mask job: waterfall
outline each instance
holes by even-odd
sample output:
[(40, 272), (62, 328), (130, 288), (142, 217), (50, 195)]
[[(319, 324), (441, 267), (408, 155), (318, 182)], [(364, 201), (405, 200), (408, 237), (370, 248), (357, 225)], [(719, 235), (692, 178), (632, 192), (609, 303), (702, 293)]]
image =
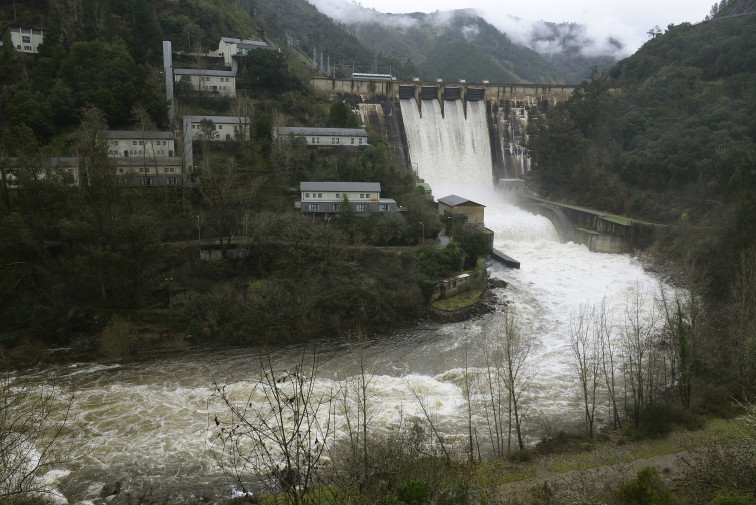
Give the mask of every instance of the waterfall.
[(490, 187), (492, 179), (491, 151), (486, 120), (485, 103), (481, 101), (468, 102), (466, 118), (462, 100), (445, 101), (443, 114), (438, 100), (422, 100), (419, 111), (415, 99), (401, 99), (400, 104), (412, 161), (416, 167), (418, 175), (431, 185), (435, 196), (442, 197), (455, 192), (460, 183), (482, 187)]

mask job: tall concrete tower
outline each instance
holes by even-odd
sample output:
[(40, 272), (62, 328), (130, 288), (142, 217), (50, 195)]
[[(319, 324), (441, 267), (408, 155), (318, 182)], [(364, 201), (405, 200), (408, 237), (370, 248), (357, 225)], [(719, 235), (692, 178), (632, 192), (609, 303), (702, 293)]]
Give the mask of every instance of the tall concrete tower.
[(170, 41), (163, 41), (163, 58), (165, 81), (166, 95), (168, 106), (168, 117), (170, 125), (173, 126), (174, 122), (175, 107), (174, 106), (173, 74), (172, 59), (172, 47)]

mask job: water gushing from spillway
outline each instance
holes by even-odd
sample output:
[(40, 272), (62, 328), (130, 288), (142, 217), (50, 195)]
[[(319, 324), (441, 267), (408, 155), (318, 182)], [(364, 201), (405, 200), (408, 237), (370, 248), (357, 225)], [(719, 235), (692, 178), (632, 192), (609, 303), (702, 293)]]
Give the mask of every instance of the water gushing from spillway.
[[(485, 205), (485, 225), (495, 232), (495, 246), (521, 261), (521, 270), (510, 270), (491, 263), (488, 274), (508, 282), (508, 288), (495, 290), (513, 308), (532, 347), (523, 412), (526, 429), (533, 441), (538, 419), (579, 420), (581, 415), (578, 391), (571, 363), (568, 335), (569, 317), (582, 305), (606, 301), (619, 325), (628, 299), (636, 292), (658, 290), (658, 282), (628, 255), (596, 254), (577, 244), (561, 244), (550, 222), (507, 203), (491, 188), (491, 157), (483, 103), (469, 102), (466, 118), (460, 101), (445, 103), (443, 118), (437, 101), (422, 101), (422, 115), (413, 99), (401, 103), (412, 159), (438, 198), (453, 193)], [(89, 503), (97, 498), (103, 484), (121, 480), (132, 495), (184, 501), (199, 494), (231, 496), (232, 488), (208, 454), (215, 446), (209, 430), (218, 407), (208, 403), (216, 383), (223, 384), (254, 377), (261, 366), (252, 349), (183, 350), (127, 364), (84, 364), (60, 366), (14, 375), (9, 380), (39, 389), (51, 383), (76, 392), (69, 423), (71, 435), (78, 437), (70, 459), (48, 475), (71, 503)], [(424, 324), (374, 337), (359, 348), (347, 338), (321, 342), (322, 361), (315, 383), (315, 394), (331, 395), (359, 374), (361, 361), (370, 373), (370, 432), (388, 435), (407, 422), (424, 420), (414, 390), (434, 417), (437, 426), (451, 444), (464, 444), (466, 424), (465, 372), (479, 385), (472, 396), (473, 420), (485, 452), (486, 421), (482, 383), (485, 375), (486, 343), (490, 331), (501, 321), (501, 311), (481, 318), (456, 324)], [(270, 357), (277, 370), (288, 370), (310, 351), (308, 346), (292, 345), (276, 348)], [(346, 437), (344, 410), (334, 409), (334, 432)], [(652, 305), (642, 309), (651, 315)]]

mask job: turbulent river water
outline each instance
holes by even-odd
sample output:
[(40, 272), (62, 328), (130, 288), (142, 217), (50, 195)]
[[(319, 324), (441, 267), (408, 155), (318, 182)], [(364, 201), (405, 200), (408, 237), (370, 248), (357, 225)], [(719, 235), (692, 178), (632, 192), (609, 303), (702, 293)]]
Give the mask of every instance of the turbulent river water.
[[(582, 305), (606, 301), (619, 322), (626, 302), (635, 292), (657, 290), (660, 283), (629, 255), (592, 254), (584, 246), (560, 243), (550, 222), (505, 202), (490, 187), (491, 162), (483, 104), (470, 102), (466, 114), (460, 102), (446, 102), (443, 118), (437, 101), (424, 102), (420, 111), (413, 99), (401, 103), (412, 158), (421, 176), (430, 183), (437, 198), (453, 193), (486, 205), (485, 225), (495, 232), (495, 247), (521, 261), (521, 270), (512, 270), (490, 263), (489, 276), (507, 281), (509, 287), (495, 290), (498, 297), (511, 305), (532, 347), (528, 368), (529, 385), (524, 396), (524, 419), (529, 439), (535, 438), (539, 419), (564, 422), (580, 419), (580, 406), (567, 335), (570, 316)], [(45, 478), (60, 492), (60, 503), (93, 503), (105, 484), (120, 480), (131, 494), (178, 500), (201, 496), (231, 496), (234, 490), (208, 454), (208, 430), (217, 408), (207, 404), (216, 382), (222, 384), (253, 377), (260, 363), (253, 349), (234, 348), (221, 350), (189, 349), (127, 363), (83, 363), (17, 373), (11, 379), (35, 389), (53, 385), (75, 393), (66, 435), (76, 441), (65, 462), (51, 467)], [(463, 392), (466, 359), (470, 375), (483, 377), (485, 340), (502, 316), (497, 312), (466, 322), (440, 325), (426, 322), (372, 338), (359, 348), (347, 337), (320, 342), (321, 363), (316, 382), (316, 393), (330, 394), (358, 373), (361, 359), (370, 371), (370, 430), (379, 433), (390, 433), (406, 421), (424, 417), (412, 389), (417, 392), (436, 420), (437, 426), (451, 441), (464, 439), (467, 411)], [(275, 349), (271, 358), (279, 370), (293, 367), (310, 348), (298, 344)], [(473, 421), (483, 434), (484, 412), (473, 408)], [(343, 431), (343, 419), (337, 417), (336, 428)]]

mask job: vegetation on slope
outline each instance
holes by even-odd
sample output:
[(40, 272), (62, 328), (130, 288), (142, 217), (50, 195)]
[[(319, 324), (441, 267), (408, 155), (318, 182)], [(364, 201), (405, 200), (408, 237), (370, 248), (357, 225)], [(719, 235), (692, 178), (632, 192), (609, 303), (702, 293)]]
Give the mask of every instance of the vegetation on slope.
[(462, 79), (472, 82), (481, 82), (485, 79), (495, 82), (508, 82), (564, 83), (578, 82), (586, 77), (590, 65), (608, 66), (612, 59), (585, 59), (573, 54), (571, 61), (577, 64), (578, 70), (559, 65), (557, 59), (547, 57), (512, 41), (505, 35), (481, 18), (466, 10), (425, 14), (418, 13), (406, 15), (415, 22), (410, 26), (396, 26), (392, 15), (384, 15), (374, 23), (357, 23), (350, 25), (359, 39), (369, 46), (375, 46), (387, 55), (399, 60), (407, 59), (417, 65), (417, 76), (427, 80), (439, 78), (452, 82)]
[[(753, 332), (754, 301), (738, 298), (754, 279), (753, 259), (756, 254), (756, 157), (756, 59), (756, 15), (733, 17), (716, 17), (702, 24), (673, 26), (644, 45), (636, 54), (613, 67), (608, 73), (595, 73), (568, 101), (551, 109), (547, 118), (535, 116), (529, 144), (534, 176), (544, 195), (628, 216), (668, 224), (657, 231), (658, 247), (674, 256), (687, 274), (688, 287), (704, 295), (710, 303), (704, 325), (707, 329), (700, 338), (710, 342), (713, 355), (703, 358), (698, 372), (753, 384), (756, 367), (756, 337)], [(746, 374), (721, 372), (744, 355), (750, 356)]]

